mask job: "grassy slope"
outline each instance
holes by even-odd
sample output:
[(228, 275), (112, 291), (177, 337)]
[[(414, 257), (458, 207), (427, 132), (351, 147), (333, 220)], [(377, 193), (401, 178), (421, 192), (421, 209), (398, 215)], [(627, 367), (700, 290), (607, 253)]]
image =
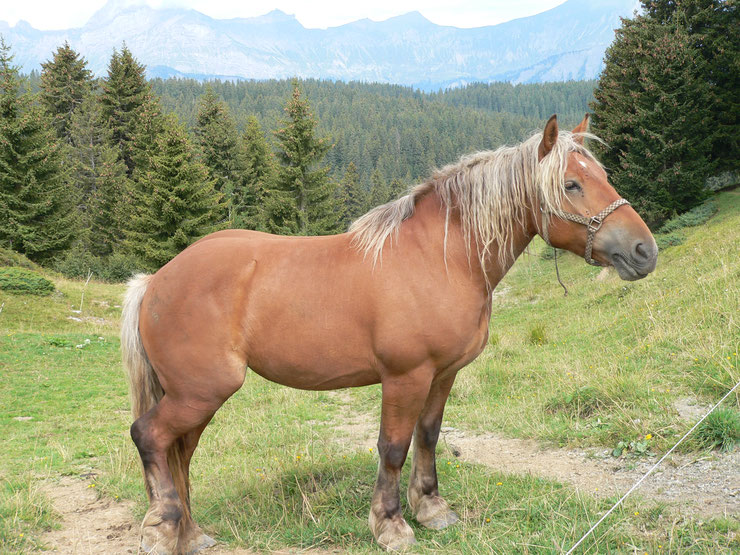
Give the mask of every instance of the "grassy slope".
[[(740, 194), (731, 191), (718, 197), (720, 213), (702, 227), (689, 230), (686, 243), (663, 252), (655, 275), (636, 283), (620, 282), (614, 275), (598, 282), (596, 270), (571, 255), (562, 259), (561, 272), (572, 293), (564, 299), (551, 263), (535, 256), (542, 246), (532, 246), (533, 255), (522, 257), (501, 286), (508, 292), (497, 298), (492, 325), (493, 345), (460, 375), (447, 410), (447, 424), (470, 430), (496, 430), (506, 434), (580, 445), (608, 445), (652, 434), (651, 447), (660, 452), (685, 426), (672, 407), (676, 398), (692, 395), (709, 403), (738, 381), (738, 285), (740, 274)], [(0, 429), (3, 446), (0, 469), (0, 552), (26, 551), (40, 546), (40, 532), (57, 522), (38, 484), (61, 475), (97, 471), (100, 494), (137, 499), (140, 514), (145, 508), (142, 482), (127, 430), (129, 419), (126, 387), (120, 369), (116, 324), (123, 287), (91, 283), (85, 293), (84, 323), (67, 319), (79, 305), (83, 283), (56, 279), (59, 294), (46, 298), (0, 295)], [(193, 468), (195, 517), (221, 540), (265, 549), (319, 546), (374, 551), (366, 519), (377, 460), (374, 452), (357, 452), (325, 438), (334, 437), (333, 424), (346, 406), (331, 394), (289, 390), (250, 375), (244, 388), (227, 403), (206, 433)], [(443, 492), (461, 512), (463, 523), (446, 532), (417, 531), (421, 549), (475, 552), (555, 552), (573, 543), (614, 500), (596, 500), (556, 483), (531, 477), (496, 474), (478, 466), (442, 459), (440, 474)], [(738, 549), (738, 523), (719, 519), (704, 524), (684, 519), (668, 530), (656, 521), (663, 508), (635, 511), (636, 505), (627, 505), (600, 530), (590, 552), (661, 551), (713, 553)], [(351, 403), (377, 415), (380, 389), (373, 387), (350, 391)], [(544, 342), (530, 341), (534, 331)]]

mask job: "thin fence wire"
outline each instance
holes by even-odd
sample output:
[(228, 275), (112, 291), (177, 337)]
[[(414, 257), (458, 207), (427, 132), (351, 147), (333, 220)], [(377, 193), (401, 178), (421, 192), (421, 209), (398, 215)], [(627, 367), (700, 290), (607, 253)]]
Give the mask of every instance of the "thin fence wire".
[(721, 398), (689, 431), (685, 433), (683, 437), (652, 466), (615, 504), (587, 531), (580, 540), (567, 551), (566, 555), (570, 555), (599, 525), (602, 522), (649, 476), (692, 432), (731, 394), (740, 386), (740, 380), (736, 385)]

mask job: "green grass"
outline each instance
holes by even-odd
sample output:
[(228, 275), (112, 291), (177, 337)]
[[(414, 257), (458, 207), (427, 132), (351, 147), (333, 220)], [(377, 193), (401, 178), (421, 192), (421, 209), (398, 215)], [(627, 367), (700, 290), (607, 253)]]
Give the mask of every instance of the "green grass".
[[(445, 425), (471, 431), (489, 431), (564, 445), (610, 447), (642, 441), (655, 454), (668, 448), (692, 423), (680, 420), (673, 402), (688, 395), (711, 405), (739, 380), (740, 193), (726, 192), (714, 199), (719, 212), (703, 226), (685, 229), (686, 241), (663, 252), (656, 273), (645, 280), (626, 284), (613, 275), (597, 281), (598, 270), (569, 255), (560, 258), (561, 272), (571, 294), (565, 299), (556, 280), (552, 261), (540, 258), (544, 244), (535, 243), (505, 279), (506, 295), (495, 297), (490, 342), (479, 359), (460, 373), (447, 408)], [(99, 495), (135, 500), (137, 520), (147, 508), (136, 453), (128, 435), (130, 414), (117, 337), (123, 286), (71, 281), (48, 275), (58, 290), (44, 298), (0, 293), (0, 435), (4, 452), (0, 459), (0, 553), (27, 552), (43, 548), (42, 532), (60, 524), (40, 485), (61, 476), (96, 472)], [(192, 467), (195, 518), (222, 542), (263, 550), (319, 548), (378, 553), (367, 525), (370, 496), (377, 466), (376, 452), (348, 446), (335, 429), (350, 405), (377, 422), (380, 394), (379, 386), (350, 390), (348, 397), (287, 389), (248, 373), (244, 387), (220, 410), (204, 435)], [(501, 473), (442, 456), (439, 467), (442, 492), (460, 513), (463, 522), (441, 533), (415, 528), (421, 552), (557, 553), (573, 544), (616, 499), (597, 499), (550, 480)], [(585, 545), (587, 553), (710, 553), (739, 551), (737, 519), (699, 519), (677, 516), (668, 508), (635, 496), (605, 522)], [(738, 397), (733, 395), (721, 414), (687, 449), (707, 449), (701, 438), (722, 438), (722, 445), (731, 448)]]

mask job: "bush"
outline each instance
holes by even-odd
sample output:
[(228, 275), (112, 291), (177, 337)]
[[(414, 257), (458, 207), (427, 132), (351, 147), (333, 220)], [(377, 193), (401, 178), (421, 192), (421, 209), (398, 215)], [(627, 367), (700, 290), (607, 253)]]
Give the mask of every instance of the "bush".
[(86, 279), (90, 271), (96, 279), (117, 283), (126, 281), (135, 273), (143, 269), (131, 258), (124, 255), (115, 253), (105, 258), (96, 256), (80, 246), (68, 250), (64, 257), (57, 260), (53, 268), (66, 277), (74, 279)]
[(0, 289), (8, 292), (20, 294), (48, 295), (54, 291), (54, 286), (52, 282), (35, 272), (21, 267), (2, 267), (0, 270)]
[(106, 259), (105, 258), (100, 278), (110, 282), (124, 282), (131, 278), (135, 273), (142, 272), (143, 268), (135, 262), (133, 258), (120, 254), (113, 254)]
[(718, 191), (731, 188), (738, 185), (740, 182), (740, 172), (734, 171), (727, 171), (707, 179), (706, 186), (710, 191)]
[(659, 229), (658, 233), (663, 234), (668, 234), (686, 227), (692, 227), (704, 224), (718, 211), (716, 204), (710, 201), (700, 205), (684, 213), (674, 217), (669, 220)]
[(685, 241), (685, 237), (683, 234), (674, 232), (668, 234), (655, 236), (656, 243), (659, 249), (660, 250), (664, 250), (669, 247), (683, 244)]
[(97, 277), (100, 276), (102, 265), (100, 258), (94, 255), (79, 245), (70, 249), (60, 258), (55, 261), (53, 265), (54, 269), (66, 277), (73, 279), (86, 279), (90, 271)]

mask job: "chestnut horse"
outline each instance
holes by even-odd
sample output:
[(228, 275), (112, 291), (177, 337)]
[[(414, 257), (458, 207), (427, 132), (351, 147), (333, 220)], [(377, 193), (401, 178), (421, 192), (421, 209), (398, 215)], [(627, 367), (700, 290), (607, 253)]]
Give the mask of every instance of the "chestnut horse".
[(615, 266), (623, 280), (641, 279), (655, 268), (658, 248), (650, 232), (636, 212), (610, 186), (603, 168), (583, 144), (589, 116), (572, 132), (560, 131), (554, 115), (543, 130), (520, 145), (472, 155), (442, 169), (399, 199), (376, 208), (357, 220), (346, 234), (320, 237), (281, 237), (252, 231), (230, 230), (214, 233), (191, 245), (153, 275), (131, 280), (123, 309), (122, 344), (130, 379), (134, 417), (131, 434), (141, 457), (150, 507), (142, 523), (141, 548), (155, 553), (190, 553), (214, 544), (191, 518), (188, 475), (190, 462), (203, 430), (223, 403), (241, 387), (248, 367), (266, 379), (295, 388), (318, 391), (382, 383), (382, 407), (378, 441), (379, 467), (369, 515), (370, 528), (380, 546), (394, 550), (415, 542), (413, 531), (402, 516), (399, 492), (400, 473), (413, 437), (414, 451), (407, 500), (413, 516), (423, 526), (440, 530), (459, 519), (439, 493), (434, 456), (444, 408), (457, 372), (480, 354), (487, 340), (494, 288), (536, 234), (543, 235), (551, 245), (585, 256), (590, 263)]

